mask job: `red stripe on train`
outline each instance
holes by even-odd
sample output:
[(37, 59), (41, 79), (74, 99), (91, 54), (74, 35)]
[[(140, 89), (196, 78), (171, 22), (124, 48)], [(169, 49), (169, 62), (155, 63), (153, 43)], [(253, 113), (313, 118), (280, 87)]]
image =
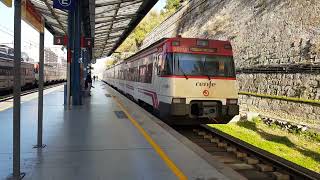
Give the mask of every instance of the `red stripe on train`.
[(152, 98), (153, 106), (158, 109), (159, 105), (157, 97), (157, 94), (155, 92), (148, 90), (144, 89), (140, 89), (140, 87), (138, 90), (139, 92), (144, 94)]
[[(169, 78), (187, 78), (185, 77), (192, 79), (208, 79), (208, 76), (191, 76), (175, 75), (162, 75), (158, 77)], [(236, 80), (236, 78), (234, 77), (210, 77), (210, 79), (215, 79), (230, 80)]]

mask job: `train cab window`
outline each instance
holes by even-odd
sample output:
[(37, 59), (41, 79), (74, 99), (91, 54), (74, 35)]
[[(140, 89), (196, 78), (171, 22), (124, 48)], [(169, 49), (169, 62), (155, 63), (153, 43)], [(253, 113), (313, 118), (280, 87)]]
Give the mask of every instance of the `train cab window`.
[(172, 54), (166, 54), (164, 59), (162, 55), (159, 57), (158, 66), (158, 74), (161, 75), (172, 75), (173, 69), (173, 65)]
[(202, 54), (189, 54), (177, 53), (173, 55), (175, 67), (174, 72), (175, 75), (186, 75), (191, 76), (195, 75), (196, 76), (200, 75), (216, 77), (235, 77), (235, 74), (233, 57), (229, 56), (206, 55)]

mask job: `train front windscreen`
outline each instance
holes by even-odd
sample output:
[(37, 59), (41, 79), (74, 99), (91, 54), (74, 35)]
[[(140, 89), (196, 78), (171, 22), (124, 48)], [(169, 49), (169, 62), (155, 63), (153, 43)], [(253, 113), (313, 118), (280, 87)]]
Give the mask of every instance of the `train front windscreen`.
[(194, 76), (199, 76), (220, 77), (235, 77), (235, 71), (233, 57), (231, 56), (206, 55), (202, 54), (198, 54), (176, 53), (168, 53), (166, 56), (165, 65), (164, 70), (165, 68), (165, 74), (168, 75)]

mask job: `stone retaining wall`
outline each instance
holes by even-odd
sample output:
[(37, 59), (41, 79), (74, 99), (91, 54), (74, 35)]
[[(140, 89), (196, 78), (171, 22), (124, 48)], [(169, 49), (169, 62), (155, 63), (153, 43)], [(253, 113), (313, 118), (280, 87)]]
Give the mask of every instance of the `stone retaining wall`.
[(271, 117), (278, 118), (286, 119), (290, 121), (295, 123), (307, 125), (314, 128), (320, 129), (320, 106), (313, 106), (308, 104), (298, 103), (272, 99), (256, 97), (252, 96), (244, 95), (239, 95), (239, 101), (241, 105), (241, 110), (246, 111), (257, 112)]
[(281, 96), (294, 97), (306, 99), (320, 99), (320, 75), (310, 74), (303, 74), (299, 73), (293, 74), (282, 74), (279, 73), (275, 74), (241, 74), (237, 75), (238, 85), (241, 91), (272, 95)]

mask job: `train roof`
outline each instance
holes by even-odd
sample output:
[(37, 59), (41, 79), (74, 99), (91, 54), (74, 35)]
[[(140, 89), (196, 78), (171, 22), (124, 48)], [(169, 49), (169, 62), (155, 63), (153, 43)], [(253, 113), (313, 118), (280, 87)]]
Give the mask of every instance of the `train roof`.
[(114, 67), (126, 62), (129, 62), (129, 59), (131, 59), (135, 57), (140, 55), (142, 53), (157, 45), (160, 45), (168, 40), (182, 39), (197, 40), (205, 40), (221, 42), (226, 42), (230, 43), (229, 41), (225, 40), (216, 40), (212, 39), (196, 38), (189, 38), (177, 37), (174, 37), (170, 38), (163, 38), (155, 42), (143, 49), (130, 56), (126, 58), (122, 61), (121, 62), (114, 65), (108, 68), (107, 69), (107, 70)]
[(149, 49), (154, 46), (163, 42), (168, 39), (170, 38), (163, 38), (155, 42), (143, 49), (130, 56), (126, 58), (122, 61), (121, 62), (114, 65), (106, 69), (107, 70), (123, 63), (128, 61), (130, 59), (137, 56), (141, 53)]
[(155, 42), (143, 49), (139, 51), (125, 59), (124, 60), (123, 62), (127, 61), (132, 58), (136, 56), (137, 56), (143, 52), (144, 52), (153, 47), (156, 45), (159, 45), (169, 39), (171, 38), (163, 38)]

